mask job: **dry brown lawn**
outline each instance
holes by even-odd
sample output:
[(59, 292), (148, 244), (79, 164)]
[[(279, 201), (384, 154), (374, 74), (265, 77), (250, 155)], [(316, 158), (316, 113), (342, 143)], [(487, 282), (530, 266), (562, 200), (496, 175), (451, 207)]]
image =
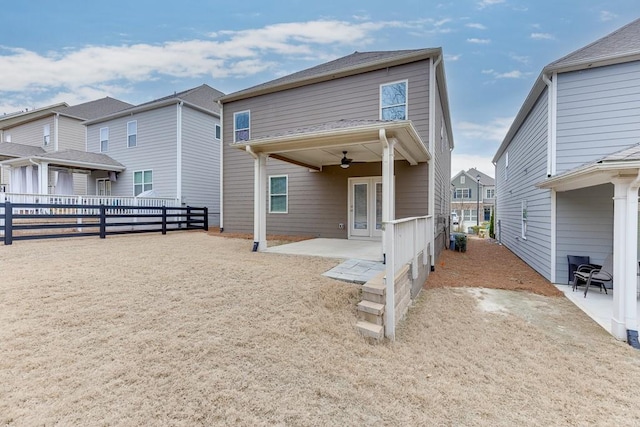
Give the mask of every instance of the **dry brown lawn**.
[(320, 276), (336, 264), (336, 260), (250, 252), (252, 242), (195, 232), (170, 234), (23, 242), (0, 248), (0, 426), (49, 426), (346, 425), (466, 425), (503, 426), (526, 425), (640, 425), (640, 352), (616, 341), (563, 297), (550, 297), (523, 291), (435, 286), (442, 265), (432, 277), (434, 287), (424, 290), (398, 331), (396, 342), (373, 344), (355, 334), (359, 287)]

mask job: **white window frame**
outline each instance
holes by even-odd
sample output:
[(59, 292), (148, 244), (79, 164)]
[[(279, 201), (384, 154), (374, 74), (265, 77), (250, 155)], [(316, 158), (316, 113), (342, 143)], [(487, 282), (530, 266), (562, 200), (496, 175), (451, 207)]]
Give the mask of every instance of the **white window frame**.
[(521, 226), (521, 235), (524, 240), (528, 239), (527, 238), (528, 218), (528, 207), (527, 200), (522, 200), (521, 205), (521, 219), (522, 217)]
[[(288, 214), (288, 175), (270, 175), (269, 178), (269, 184), (268, 188), (269, 192), (269, 214)], [(275, 178), (285, 178), (285, 194), (272, 194), (271, 191), (272, 186), (271, 185), (271, 181)], [(272, 206), (272, 196), (285, 196), (285, 211), (273, 211)]]
[[(409, 93), (408, 84), (408, 79), (403, 80), (385, 83), (380, 85), (379, 92), (379, 116), (380, 120), (387, 120), (383, 118), (383, 108), (397, 107), (398, 106), (404, 105), (404, 119), (400, 120), (409, 120), (408, 113), (408, 97)], [(382, 102), (383, 98), (382, 94), (383, 88), (387, 86), (395, 85), (398, 84), (405, 84), (405, 97), (404, 104), (399, 104), (389, 105), (383, 106)]]
[[(135, 120), (127, 122), (127, 148), (132, 148), (137, 147), (137, 120)], [(130, 125), (136, 126), (135, 127), (134, 131), (132, 134), (130, 130)], [(131, 138), (133, 135), (134, 139), (133, 144), (131, 144)]]
[[(233, 116), (234, 134), (234, 142), (245, 141), (247, 141), (251, 139), (251, 115), (250, 110), (245, 110), (243, 111), (235, 112)], [(241, 129), (236, 128), (236, 117), (242, 114), (247, 114), (249, 119), (248, 120), (248, 127), (246, 128), (239, 128)], [(248, 136), (246, 140), (238, 140), (237, 137), (237, 132), (240, 131), (245, 131), (243, 130), (247, 130), (248, 134)]]
[[(463, 199), (471, 199), (471, 189), (469, 188), (456, 188), (454, 192), (454, 199), (458, 200)], [(457, 195), (460, 194), (460, 196)]]
[[(493, 188), (486, 188), (485, 191), (486, 199), (494, 199), (495, 197), (495, 189)], [(491, 195), (488, 193), (491, 192)]]
[(220, 124), (215, 124), (214, 138), (218, 141), (221, 140), (221, 128)]
[[(103, 196), (111, 196), (111, 181), (107, 178), (97, 178), (96, 181), (96, 192), (95, 190), (96, 195)], [(100, 187), (101, 185), (104, 189), (104, 194), (100, 194)]]
[(11, 140), (11, 134), (5, 134), (4, 137), (5, 141), (3, 141), (9, 143), (13, 142)]
[(46, 146), (50, 145), (50, 124), (47, 124), (43, 125), (43, 145)]
[[(101, 127), (99, 131), (99, 148), (101, 153), (104, 152), (108, 152), (109, 140), (109, 128), (107, 127)], [(103, 131), (106, 135), (106, 138), (104, 138)]]
[[(145, 190), (145, 185), (151, 185), (150, 191), (151, 190), (153, 189), (153, 170), (151, 169), (146, 169), (144, 170), (138, 170), (133, 172), (133, 193), (134, 197), (136, 197), (141, 193), (149, 190), (147, 190)], [(147, 183), (144, 181), (145, 173), (146, 172), (151, 172), (151, 182)], [(143, 174), (142, 175), (142, 183), (140, 184), (136, 184), (135, 176), (139, 173)], [(142, 185), (142, 190), (140, 193), (136, 194), (136, 185)]]
[(465, 184), (465, 177), (463, 174), (460, 178), (460, 184)]
[(508, 179), (508, 175), (509, 159), (509, 155), (507, 151), (505, 154), (505, 171), (504, 175), (505, 177), (505, 181), (509, 180)]

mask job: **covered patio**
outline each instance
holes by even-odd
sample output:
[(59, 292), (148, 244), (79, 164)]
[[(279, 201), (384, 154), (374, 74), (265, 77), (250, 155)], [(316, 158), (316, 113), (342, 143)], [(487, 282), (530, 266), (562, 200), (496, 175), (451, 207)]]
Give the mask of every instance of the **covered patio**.
[[(559, 193), (583, 189), (589, 189), (606, 184), (613, 186), (613, 233), (610, 251), (613, 255), (613, 295), (601, 296), (596, 292), (590, 292), (585, 299), (581, 292), (577, 298), (565, 292), (572, 301), (583, 300), (578, 305), (591, 315), (613, 335), (618, 339), (625, 340), (631, 345), (638, 346), (638, 316), (639, 310), (637, 298), (638, 290), (638, 190), (640, 186), (640, 143), (605, 157), (593, 163), (585, 165), (558, 175), (538, 184), (538, 188), (551, 189), (552, 204), (556, 205)], [(565, 225), (559, 223), (557, 217), (553, 217), (552, 248), (554, 252), (551, 258), (555, 261), (555, 252), (560, 244), (570, 241), (571, 237), (557, 237)], [(587, 242), (595, 237), (589, 235), (589, 230), (585, 228), (580, 235), (572, 238), (582, 238)], [(591, 204), (605, 203), (606, 199), (596, 197), (589, 200)], [(563, 281), (554, 277), (552, 281), (558, 283)]]

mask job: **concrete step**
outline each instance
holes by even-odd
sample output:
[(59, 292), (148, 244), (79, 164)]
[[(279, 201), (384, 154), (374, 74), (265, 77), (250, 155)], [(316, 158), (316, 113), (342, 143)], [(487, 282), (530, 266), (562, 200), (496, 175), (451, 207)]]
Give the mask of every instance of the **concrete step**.
[(357, 304), (357, 309), (360, 311), (378, 316), (380, 316), (384, 314), (385, 305), (383, 304), (364, 300)]
[(383, 296), (385, 295), (386, 287), (383, 283), (373, 283), (369, 281), (362, 286), (362, 292), (365, 293), (369, 293)]
[(381, 304), (385, 304), (386, 303), (384, 294), (382, 295), (366, 292), (362, 292), (362, 300), (364, 300), (372, 302)]
[(377, 325), (369, 322), (363, 321), (359, 321), (356, 323), (356, 327), (359, 333), (361, 333), (363, 336), (373, 338), (377, 340), (382, 340), (384, 337), (384, 327), (381, 325)]

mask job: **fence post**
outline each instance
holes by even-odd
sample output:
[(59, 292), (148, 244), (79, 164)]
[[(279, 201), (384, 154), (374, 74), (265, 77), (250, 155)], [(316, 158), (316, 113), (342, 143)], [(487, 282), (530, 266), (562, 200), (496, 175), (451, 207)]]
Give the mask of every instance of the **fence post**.
[(163, 205), (162, 208), (162, 234), (165, 235), (166, 235), (167, 229), (167, 219), (166, 206)]
[(192, 228), (191, 227), (191, 207), (189, 206), (187, 206), (186, 227), (188, 229)]
[(385, 336), (391, 340), (395, 340), (395, 266), (395, 225), (392, 221), (385, 223), (385, 244), (388, 246), (385, 248), (386, 258), (385, 281), (386, 290), (385, 301)]
[(12, 245), (12, 211), (11, 202), (7, 201), (5, 203), (5, 228), (4, 245)]
[(204, 207), (204, 230), (207, 231), (208, 231), (209, 226), (208, 225), (208, 207)]
[(106, 208), (104, 204), (100, 204), (100, 238), (102, 239), (106, 238)]

